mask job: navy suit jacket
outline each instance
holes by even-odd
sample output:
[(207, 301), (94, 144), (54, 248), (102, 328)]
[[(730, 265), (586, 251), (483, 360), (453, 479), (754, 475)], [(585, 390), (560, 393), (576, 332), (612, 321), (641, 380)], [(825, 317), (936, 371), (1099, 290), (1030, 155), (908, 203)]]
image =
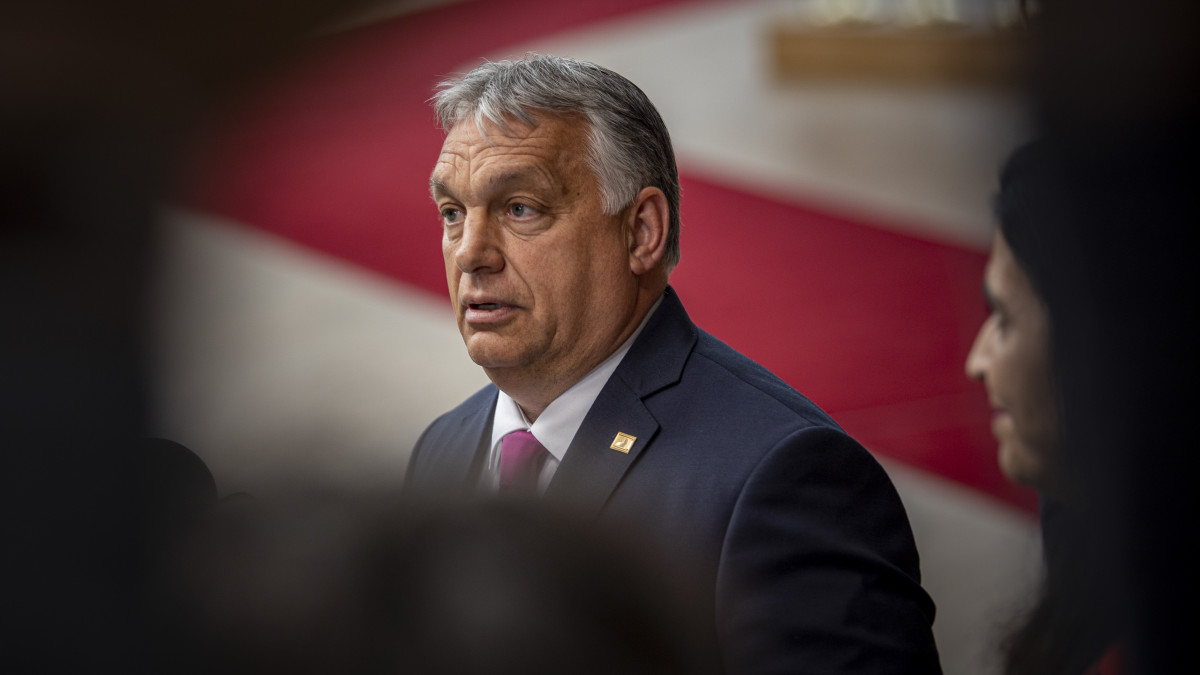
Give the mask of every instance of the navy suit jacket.
[[(546, 491), (546, 501), (562, 501), (599, 518), (647, 527), (663, 551), (682, 552), (701, 585), (726, 670), (733, 673), (936, 673), (941, 671), (931, 631), (935, 607), (919, 583), (919, 561), (906, 513), (888, 477), (874, 458), (813, 403), (761, 366), (694, 326), (674, 292), (668, 288), (665, 298), (591, 407)], [(413, 451), (406, 480), (416, 493), (442, 494), (475, 488), (489, 445), (497, 390), (489, 385), (427, 428)], [(627, 455), (609, 448), (618, 431), (637, 438)]]

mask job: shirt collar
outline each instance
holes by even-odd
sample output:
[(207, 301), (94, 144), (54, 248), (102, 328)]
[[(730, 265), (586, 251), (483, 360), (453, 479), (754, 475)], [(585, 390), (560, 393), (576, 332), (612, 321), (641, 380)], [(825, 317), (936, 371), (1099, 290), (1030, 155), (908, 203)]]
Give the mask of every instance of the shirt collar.
[(548, 405), (536, 421), (530, 424), (516, 402), (503, 391), (499, 393), (495, 411), (492, 434), (492, 448), (505, 436), (512, 431), (528, 429), (556, 460), (561, 462), (571, 442), (600, 392), (662, 302), (660, 295), (634, 332), (620, 347), (591, 371)]

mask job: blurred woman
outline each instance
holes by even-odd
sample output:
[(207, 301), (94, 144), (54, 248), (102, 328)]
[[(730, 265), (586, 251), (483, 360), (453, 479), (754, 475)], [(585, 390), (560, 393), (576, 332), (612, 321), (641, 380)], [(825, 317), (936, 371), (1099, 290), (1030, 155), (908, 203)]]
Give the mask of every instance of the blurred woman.
[[(1096, 490), (1085, 460), (1070, 441), (1074, 420), (1069, 396), (1064, 398), (1062, 361), (1072, 346), (1056, 328), (1072, 318), (1072, 295), (1078, 291), (1078, 262), (1053, 151), (1044, 143), (1035, 142), (1016, 151), (1004, 169), (996, 205), (999, 224), (984, 278), (984, 293), (991, 311), (966, 358), (967, 375), (984, 383), (993, 412), (992, 429), (998, 443), (998, 463), (1008, 479), (1037, 490), (1042, 499), (1041, 509), (1046, 575), (1040, 600), (1007, 643), (1006, 674), (1106, 674), (1123, 672), (1122, 628), (1109, 590), (1113, 578), (1092, 506)], [(1096, 364), (1097, 383), (1102, 380), (1103, 364)]]

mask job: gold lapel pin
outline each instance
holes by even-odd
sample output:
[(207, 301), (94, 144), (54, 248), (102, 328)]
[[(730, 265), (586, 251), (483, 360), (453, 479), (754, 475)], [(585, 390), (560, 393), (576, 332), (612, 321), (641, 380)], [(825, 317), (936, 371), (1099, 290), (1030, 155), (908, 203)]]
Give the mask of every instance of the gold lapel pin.
[(619, 452), (626, 454), (630, 452), (637, 437), (622, 432), (618, 432), (610, 446), (610, 448)]

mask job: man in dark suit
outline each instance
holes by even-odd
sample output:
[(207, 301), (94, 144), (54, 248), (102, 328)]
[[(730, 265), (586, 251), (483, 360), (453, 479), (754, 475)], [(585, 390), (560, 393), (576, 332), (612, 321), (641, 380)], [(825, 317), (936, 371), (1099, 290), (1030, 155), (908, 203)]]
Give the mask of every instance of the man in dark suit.
[(919, 584), (918, 557), (903, 507), (880, 465), (814, 404), (766, 370), (694, 326), (667, 280), (679, 258), (679, 185), (670, 138), (655, 108), (627, 79), (591, 63), (534, 55), (522, 61), (487, 63), (440, 89), (435, 104), (447, 136), (430, 181), (444, 227), (443, 249), (451, 298), (468, 353), (493, 380), (490, 385), (433, 423), (418, 442), (409, 467), (408, 484), (418, 494), (523, 493), (649, 535), (699, 582), (705, 612), (726, 671), (742, 673), (939, 673), (931, 630), (934, 608)]

